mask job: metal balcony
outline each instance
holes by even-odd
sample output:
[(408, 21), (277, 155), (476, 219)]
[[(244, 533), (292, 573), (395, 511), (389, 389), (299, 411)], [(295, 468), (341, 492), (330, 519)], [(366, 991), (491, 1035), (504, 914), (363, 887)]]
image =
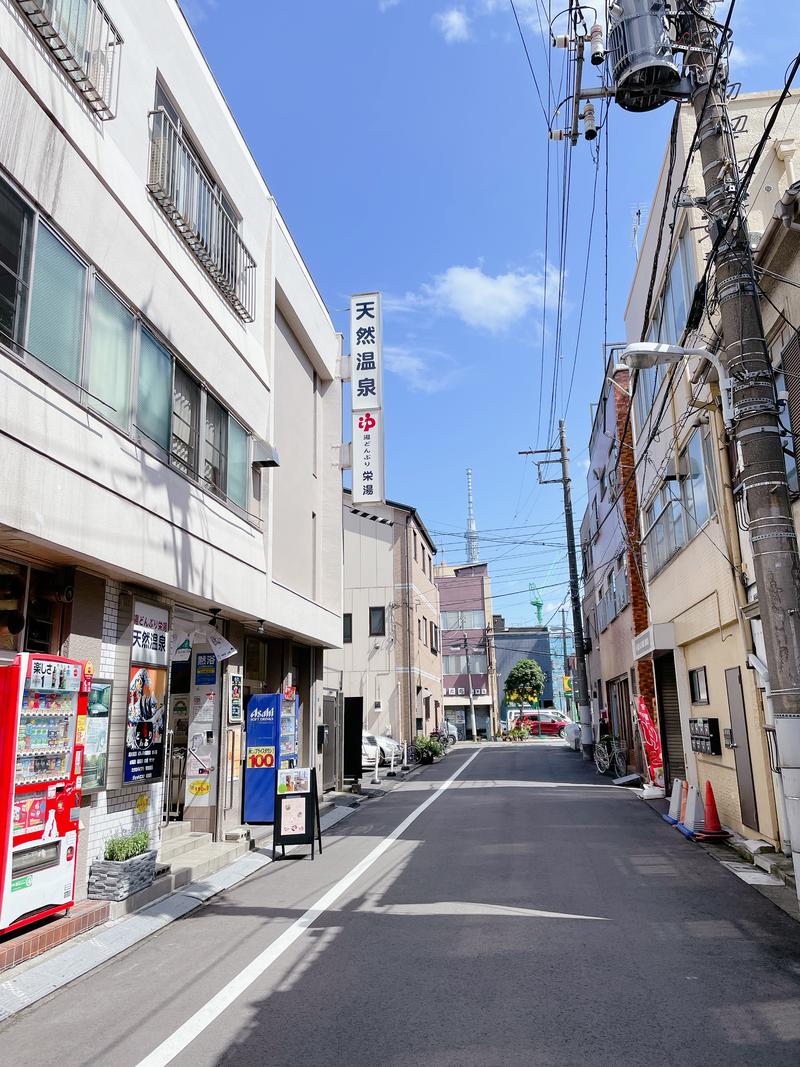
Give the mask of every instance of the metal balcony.
[(117, 105), (122, 39), (103, 7), (95, 0), (17, 0), (17, 4), (91, 108), (101, 120), (114, 118)]
[(253, 322), (255, 314), (256, 264), (239, 235), (236, 224), (199, 162), (163, 108), (151, 112), (151, 144), (148, 189), (237, 314), (245, 321)]

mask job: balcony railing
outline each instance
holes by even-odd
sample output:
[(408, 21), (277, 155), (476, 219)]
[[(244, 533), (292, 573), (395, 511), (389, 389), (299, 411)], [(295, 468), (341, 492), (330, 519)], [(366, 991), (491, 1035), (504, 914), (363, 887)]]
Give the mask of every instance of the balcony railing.
[(218, 193), (163, 107), (151, 112), (151, 144), (148, 189), (236, 312), (244, 321), (253, 321), (255, 313), (256, 264), (243, 242), (232, 219)]
[(17, 0), (17, 4), (97, 116), (104, 120), (114, 118), (117, 105), (122, 39), (108, 15), (97, 0)]

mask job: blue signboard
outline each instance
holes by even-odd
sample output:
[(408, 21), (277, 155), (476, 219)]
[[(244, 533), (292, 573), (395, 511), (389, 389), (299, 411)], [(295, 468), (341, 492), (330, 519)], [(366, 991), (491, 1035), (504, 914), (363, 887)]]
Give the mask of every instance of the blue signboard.
[(282, 696), (278, 694), (259, 694), (251, 697), (246, 711), (246, 747), (243, 819), (245, 823), (268, 823), (274, 821), (274, 804), (279, 741), (278, 728)]
[(195, 670), (195, 685), (203, 687), (216, 685), (216, 655), (213, 653), (198, 653), (196, 657)]

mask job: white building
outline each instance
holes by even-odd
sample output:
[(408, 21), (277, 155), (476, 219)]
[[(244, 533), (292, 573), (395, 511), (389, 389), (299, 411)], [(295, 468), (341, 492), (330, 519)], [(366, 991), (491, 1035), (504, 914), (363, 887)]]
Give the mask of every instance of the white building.
[[(301, 705), (301, 759), (318, 758), (316, 724), (322, 717), (322, 649), (341, 643), (341, 525), (339, 336), (176, 0), (48, 2), (0, 0), (0, 358), (0, 579), (0, 610), (8, 624), (0, 636), (0, 655), (33, 649), (93, 660), (97, 677), (112, 684), (105, 781), (82, 801), (82, 859), (94, 858), (110, 834), (146, 824), (155, 842), (166, 809), (219, 836), (240, 821), (243, 739), (226, 706), (226, 675), (243, 674), (244, 694), (297, 686)], [(134, 607), (166, 610), (173, 648), (188, 633), (194, 649), (188, 665), (173, 667), (168, 697), (176, 758), (162, 761), (176, 776), (167, 799), (160, 770), (134, 782), (125, 761), (127, 694), (138, 652), (132, 649)], [(179, 759), (190, 735), (203, 738), (203, 754), (212, 770), (208, 792), (190, 792), (191, 769)], [(217, 664), (204, 640), (212, 616), (237, 653)]]
[(442, 692), (438, 593), (434, 580), (435, 545), (415, 508), (392, 501), (370, 506), (368, 512), (353, 504), (349, 489), (344, 491), (344, 562), (343, 647), (325, 655), (329, 679), (340, 685), (344, 699), (346, 728), (358, 721), (364, 730), (405, 740), (433, 730), (442, 720)]

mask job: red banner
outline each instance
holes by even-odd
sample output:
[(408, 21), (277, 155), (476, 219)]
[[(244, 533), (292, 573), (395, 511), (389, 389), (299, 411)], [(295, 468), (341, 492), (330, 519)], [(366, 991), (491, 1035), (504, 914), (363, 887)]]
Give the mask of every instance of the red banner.
[(651, 783), (661, 788), (664, 787), (663, 757), (660, 739), (644, 700), (640, 695), (637, 701), (637, 713), (641, 734), (643, 741)]

